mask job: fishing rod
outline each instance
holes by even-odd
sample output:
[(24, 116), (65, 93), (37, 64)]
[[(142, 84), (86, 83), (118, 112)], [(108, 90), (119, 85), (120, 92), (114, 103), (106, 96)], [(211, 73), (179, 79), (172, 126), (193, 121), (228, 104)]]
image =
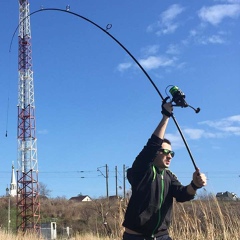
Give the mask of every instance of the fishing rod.
[[(118, 40), (112, 35), (107, 30), (111, 29), (112, 25), (108, 23), (105, 29), (103, 28), (93, 21), (81, 15), (74, 12), (70, 11), (70, 6), (68, 5), (65, 11), (65, 9), (53, 8), (42, 8), (31, 13), (22, 20), (22, 22), (27, 18), (35, 14), (46, 11), (55, 11), (62, 12), (73, 15), (82, 19), (88, 22), (96, 27), (102, 31), (115, 41), (121, 48), (125, 50), (129, 56), (130, 56), (143, 72), (154, 88), (164, 103), (170, 98), (169, 96), (165, 98), (163, 96), (151, 78), (146, 71), (142, 66), (126, 47)], [(173, 86), (170, 90), (170, 92), (172, 96), (172, 102), (176, 102), (174, 103), (177, 104), (172, 106), (189, 107), (193, 109), (194, 109), (197, 114), (201, 110), (198, 108), (196, 109), (189, 105), (185, 100), (185, 95), (177, 86)], [(179, 132), (187, 150), (192, 162), (195, 169), (196, 170), (198, 169), (192, 154), (185, 138), (173, 113), (171, 113), (171, 116)], [(13, 34), (10, 45), (9, 53), (11, 50), (12, 42), (17, 30), (19, 27), (20, 23), (19, 23)]]

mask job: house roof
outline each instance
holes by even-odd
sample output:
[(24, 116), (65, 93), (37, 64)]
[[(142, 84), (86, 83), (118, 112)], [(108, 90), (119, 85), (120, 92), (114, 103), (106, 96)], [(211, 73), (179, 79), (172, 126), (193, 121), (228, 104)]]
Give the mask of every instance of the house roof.
[(72, 197), (68, 200), (80, 201), (80, 202), (84, 200), (86, 198), (92, 199), (87, 195), (78, 195), (80, 196)]
[(233, 200), (237, 199), (237, 195), (234, 193), (232, 193), (227, 191), (225, 192), (220, 192), (216, 194), (216, 197), (219, 198)]

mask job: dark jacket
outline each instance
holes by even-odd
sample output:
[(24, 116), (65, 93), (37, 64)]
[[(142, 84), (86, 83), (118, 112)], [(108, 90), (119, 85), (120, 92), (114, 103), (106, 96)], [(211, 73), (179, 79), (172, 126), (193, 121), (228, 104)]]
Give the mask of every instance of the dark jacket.
[(159, 149), (161, 148), (162, 140), (153, 134), (147, 143), (147, 144), (136, 158), (132, 166), (132, 168), (128, 169), (127, 176), (132, 188), (132, 194), (126, 212), (123, 226), (142, 234), (145, 236), (160, 236), (168, 233), (168, 230), (170, 223), (172, 211), (173, 197), (179, 202), (189, 201), (195, 197), (187, 193), (187, 187), (182, 185), (178, 180), (176, 176), (167, 169), (161, 172), (153, 165), (153, 161), (157, 154)]

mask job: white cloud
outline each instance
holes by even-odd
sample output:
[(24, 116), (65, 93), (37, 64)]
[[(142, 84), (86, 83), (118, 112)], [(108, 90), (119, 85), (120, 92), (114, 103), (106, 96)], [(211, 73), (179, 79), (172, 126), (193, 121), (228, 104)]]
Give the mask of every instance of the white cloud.
[(156, 32), (157, 35), (168, 34), (174, 33), (178, 27), (178, 26), (177, 24), (169, 23), (168, 24), (164, 24), (166, 25), (160, 30)]
[(225, 42), (225, 40), (219, 35), (213, 35), (211, 36), (196, 36), (195, 38), (195, 42), (198, 44), (204, 45), (211, 44), (224, 44)]
[(117, 68), (120, 72), (122, 72), (130, 68), (131, 66), (132, 68), (132, 63), (128, 63), (130, 62), (126, 63), (120, 63)]
[(173, 21), (177, 16), (183, 12), (184, 8), (177, 4), (174, 4), (172, 5), (165, 11), (161, 14), (162, 23), (164, 24), (168, 24), (168, 23)]
[(190, 35), (192, 37), (196, 36), (198, 33), (199, 32), (195, 29), (194, 29), (190, 30), (189, 36)]
[(141, 50), (143, 53), (143, 54), (149, 56), (147, 55), (152, 55), (157, 53), (159, 50), (159, 45), (151, 45), (146, 47)]
[(217, 25), (222, 22), (223, 19), (226, 18), (235, 18), (239, 17), (240, 13), (240, 4), (218, 4), (220, 5), (216, 5), (209, 7), (205, 7), (201, 8), (198, 14), (198, 15), (202, 20), (210, 23), (213, 25)]
[(178, 69), (182, 69), (186, 68), (187, 64), (186, 62), (180, 62), (182, 63), (178, 63), (176, 67)]
[[(204, 138), (225, 138), (231, 136), (231, 135), (240, 136), (240, 115), (235, 115), (225, 118), (221, 119), (217, 121), (207, 121), (201, 122), (198, 124), (207, 125), (211, 128), (207, 129), (193, 128), (186, 128), (182, 130), (183, 133), (186, 137), (187, 138), (191, 140), (198, 140)], [(184, 147), (184, 143), (178, 131), (173, 134), (174, 133), (166, 133), (165, 137), (170, 140), (174, 149)]]
[(160, 15), (160, 19), (157, 23), (151, 24), (152, 25), (148, 26), (147, 31), (153, 32), (156, 28), (156, 34), (158, 35), (174, 33), (178, 27), (179, 26), (178, 23), (175, 22), (175, 20), (184, 10), (185, 9), (178, 4), (173, 4), (165, 11)]
[(233, 115), (235, 116), (231, 116), (227, 118), (226, 119), (231, 122), (236, 122), (240, 123), (240, 115)]
[(203, 138), (221, 138), (225, 136), (227, 134), (225, 134), (221, 132), (215, 132), (217, 131), (211, 132), (201, 129), (193, 129), (187, 128), (182, 131), (191, 139), (195, 140)]
[[(175, 61), (176, 63), (177, 59), (176, 57), (169, 58), (164, 56), (157, 56), (151, 55), (153, 56), (147, 56), (146, 58), (142, 58), (138, 60), (139, 64), (146, 70), (157, 69), (161, 67), (171, 67), (175, 66)], [(117, 68), (118, 71), (122, 72), (126, 70), (135, 66), (137, 66), (129, 62), (125, 62), (127, 63), (120, 63)], [(178, 67), (177, 64), (176, 67)]]
[(239, 135), (240, 137), (240, 127), (232, 126), (228, 126), (230, 127), (225, 127), (223, 130), (226, 132), (231, 133), (235, 135)]
[(184, 145), (183, 141), (179, 133), (178, 132), (175, 134), (167, 133), (165, 134), (165, 138), (169, 139), (171, 142), (172, 147), (175, 149), (183, 147)]
[(215, 2), (219, 2), (232, 3), (240, 3), (240, 0), (214, 0)]
[(174, 44), (170, 44), (168, 47), (167, 51), (166, 52), (167, 54), (176, 55), (180, 53), (179, 47), (178, 46)]
[(208, 35), (204, 34), (204, 28), (200, 27), (196, 28), (189, 31), (189, 35), (188, 36), (182, 43), (187, 46), (188, 45), (192, 42), (198, 45), (219, 44), (218, 45), (222, 44), (226, 44), (228, 41), (226, 40), (227, 36), (227, 33), (223, 31), (219, 31), (214, 34), (210, 35)]
[(158, 56), (150, 56), (144, 59), (140, 59), (139, 62), (143, 67), (144, 68), (149, 70), (151, 69), (155, 69), (161, 67), (173, 66), (176, 59), (174, 58), (170, 58)]
[(200, 139), (204, 134), (205, 133), (204, 130), (200, 129), (192, 129), (188, 128), (190, 129), (184, 129), (184, 133), (188, 135), (191, 139)]
[(231, 117), (221, 119), (216, 121), (206, 121), (199, 123), (202, 124), (208, 125), (208, 126), (218, 130), (218, 131), (233, 135), (235, 135), (239, 136), (240, 134), (240, 115), (236, 115), (232, 116), (229, 116)]
[[(222, 138), (227, 137), (232, 135), (239, 136), (240, 136), (240, 115), (235, 115), (233, 116), (232, 116), (215, 121), (206, 121), (198, 123), (201, 125), (206, 125), (210, 127), (209, 129), (191, 128), (186, 128), (181, 131), (190, 139), (195, 140), (197, 140), (203, 138)], [(183, 145), (181, 143), (182, 141), (181, 137), (178, 132), (175, 134), (166, 134), (166, 138), (170, 139), (174, 144), (175, 146), (180, 147)]]
[(217, 35), (213, 35), (209, 37), (208, 40), (209, 43), (217, 44), (221, 44), (225, 43), (225, 42), (221, 36)]
[(39, 130), (38, 133), (39, 134), (45, 135), (48, 134), (48, 130), (46, 129), (42, 129), (44, 130)]

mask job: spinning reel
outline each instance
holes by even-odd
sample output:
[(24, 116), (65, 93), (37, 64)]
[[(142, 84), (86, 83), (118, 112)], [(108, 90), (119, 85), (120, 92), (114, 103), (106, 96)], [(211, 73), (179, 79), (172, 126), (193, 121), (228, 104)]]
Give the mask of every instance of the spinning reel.
[(189, 107), (193, 109), (196, 113), (199, 113), (200, 112), (200, 108), (195, 108), (188, 104), (185, 100), (185, 94), (176, 86), (169, 85), (166, 89), (171, 86), (172, 86), (170, 90), (169, 91), (172, 96), (172, 102), (173, 102), (176, 104), (172, 106), (178, 106), (184, 108)]

